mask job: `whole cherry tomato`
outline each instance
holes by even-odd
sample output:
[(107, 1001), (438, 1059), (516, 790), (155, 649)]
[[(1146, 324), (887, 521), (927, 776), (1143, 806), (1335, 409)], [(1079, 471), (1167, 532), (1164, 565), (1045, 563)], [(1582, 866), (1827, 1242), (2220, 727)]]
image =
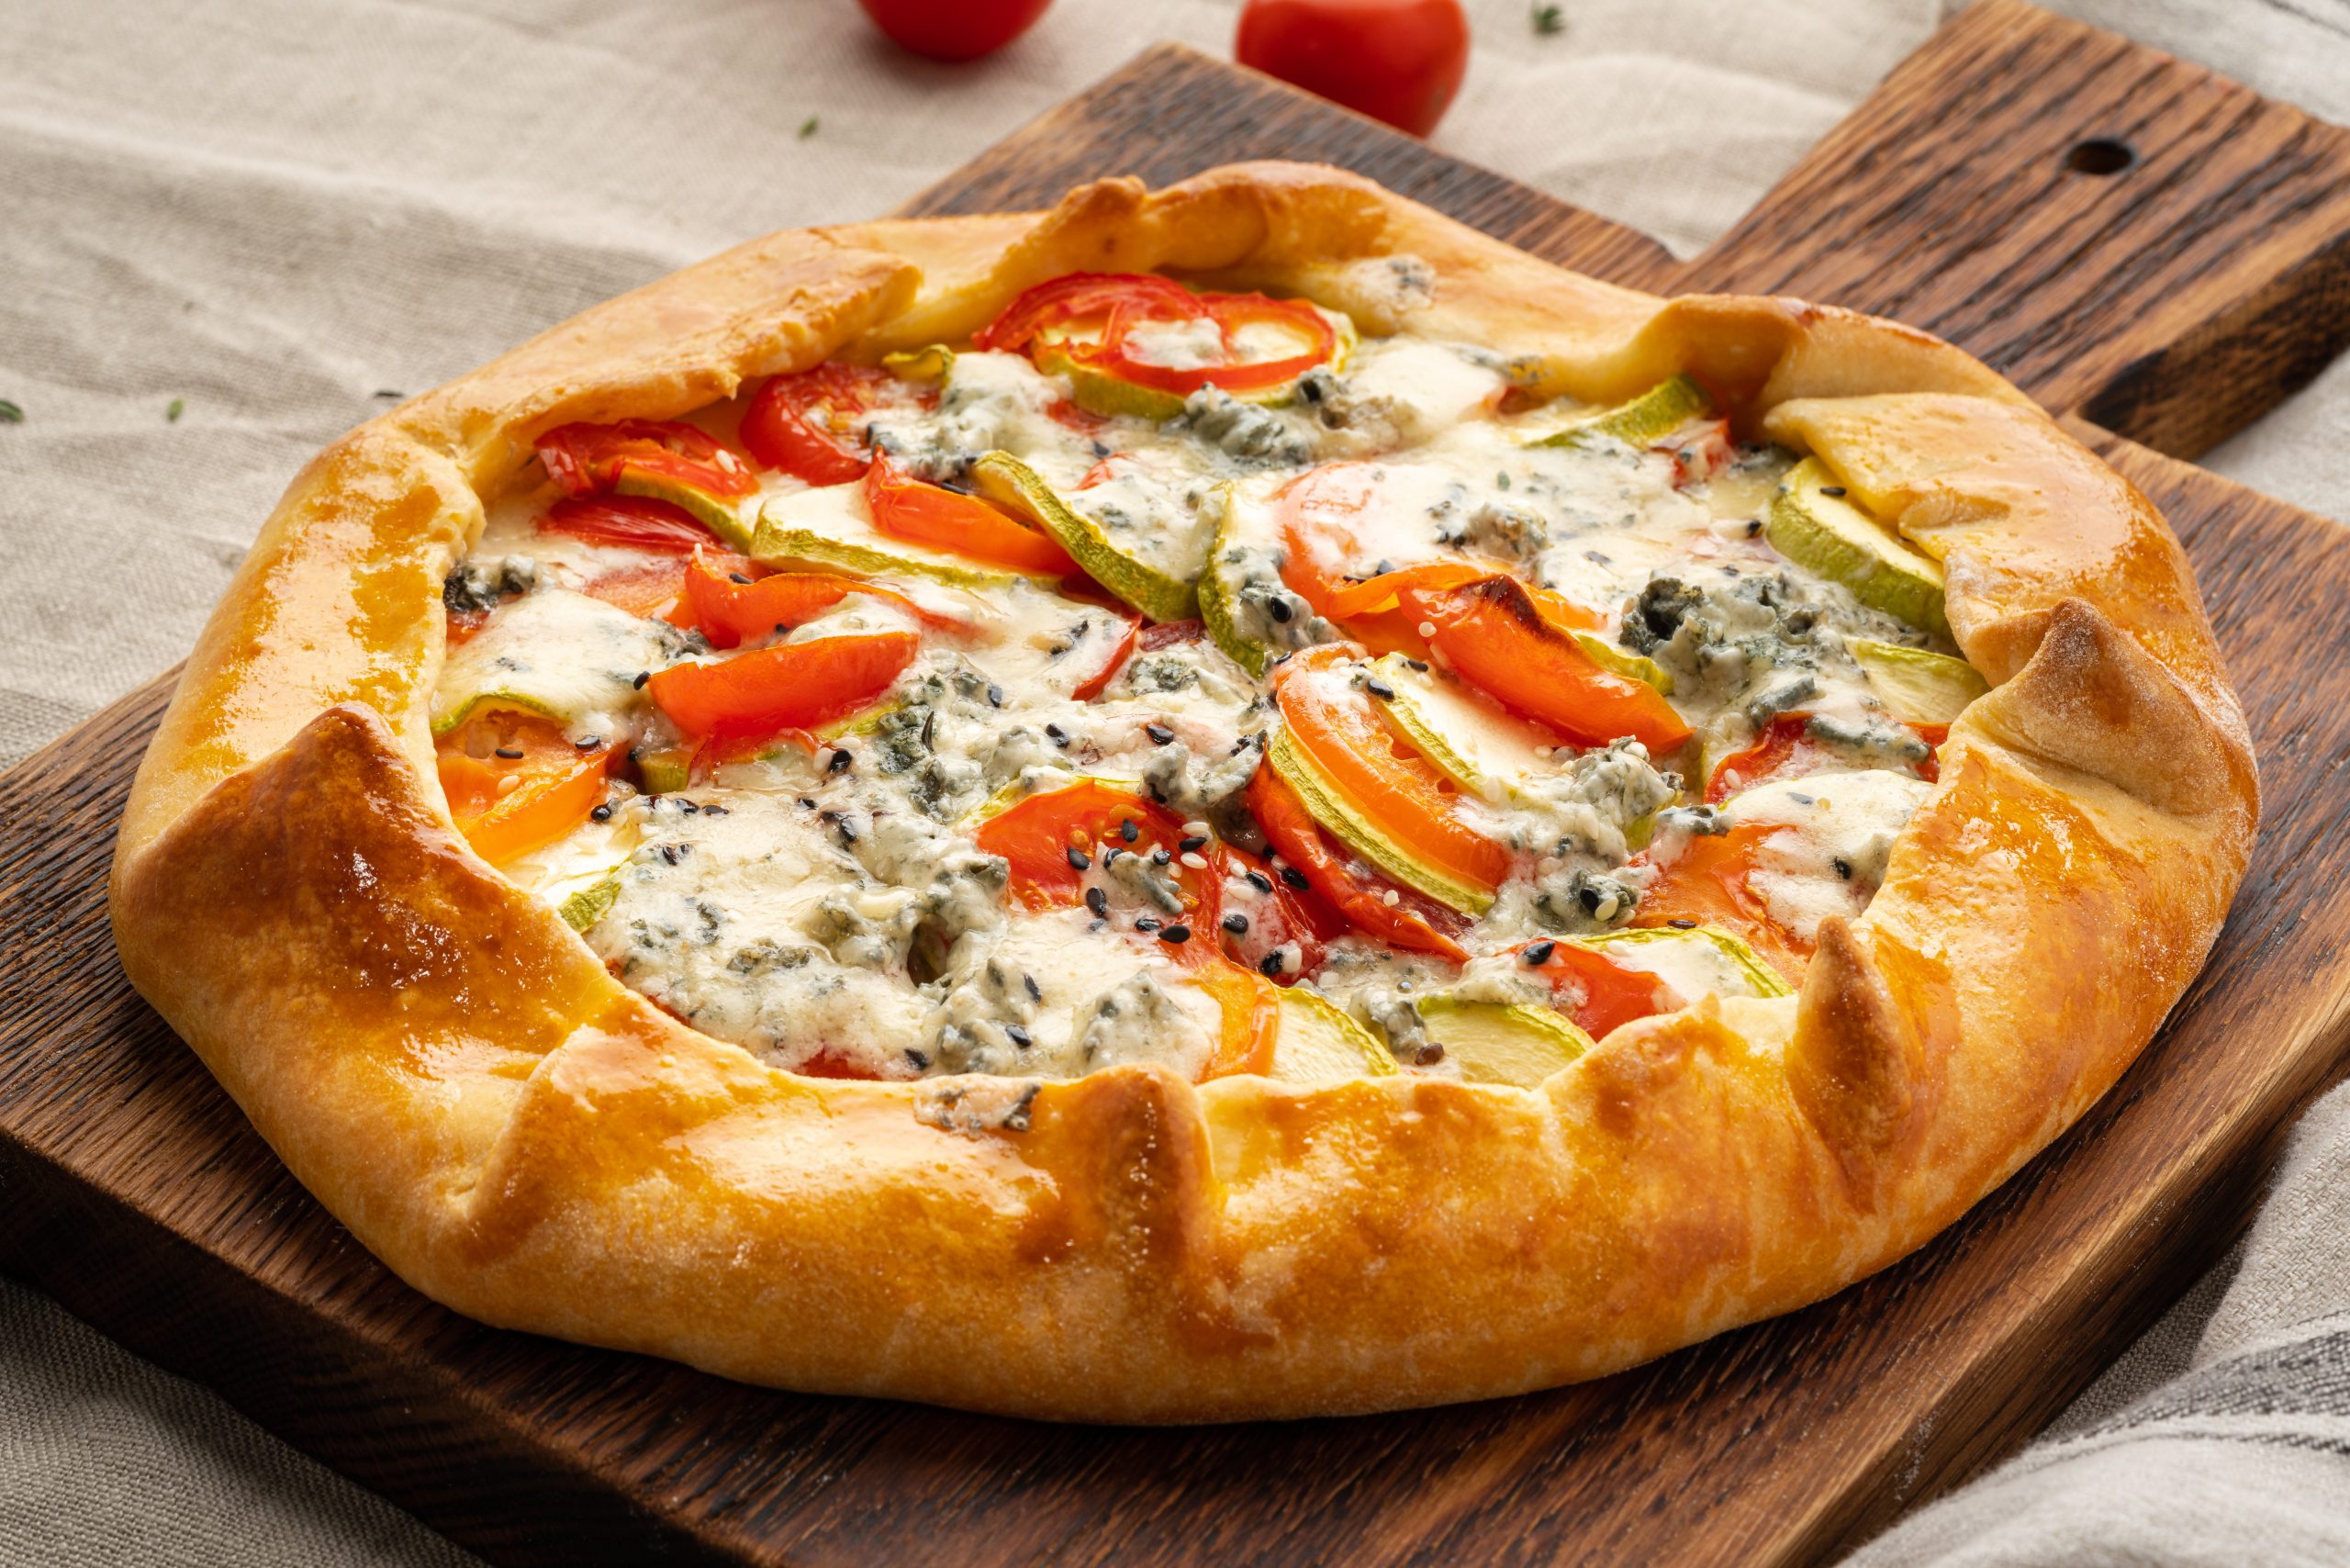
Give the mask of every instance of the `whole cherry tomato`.
[(961, 62), (987, 55), (1014, 40), (1045, 12), (1050, 0), (858, 0), (867, 14), (887, 37), (909, 50), (938, 61)]
[(1235, 48), (1237, 62), (1420, 137), (1434, 129), (1459, 89), (1468, 61), (1470, 31), (1460, 0), (1248, 0), (1240, 17)]

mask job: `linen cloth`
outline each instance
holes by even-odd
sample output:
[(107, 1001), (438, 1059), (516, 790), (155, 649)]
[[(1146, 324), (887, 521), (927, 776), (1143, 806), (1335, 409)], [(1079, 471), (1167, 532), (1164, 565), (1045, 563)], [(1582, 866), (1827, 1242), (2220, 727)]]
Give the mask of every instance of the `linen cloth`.
[[(0, 391), (26, 418), (0, 428), (0, 763), (15, 760), (181, 657), (279, 491), (310, 454), (397, 396), (433, 386), (586, 306), (760, 231), (878, 214), (1159, 37), (1227, 54), (1237, 0), (1060, 0), (1027, 39), (979, 66), (938, 67), (895, 51), (843, 0), (6, 0), (0, 31)], [(2027, 1456), (1868, 1549), (1864, 1562), (2350, 1561), (2350, 1369), (2341, 1167), (2350, 1152), (2350, 1100), (2312, 1112), (2237, 1274), (2208, 1280)], [(1522, 0), (1470, 0), (1477, 43), (1466, 86), (1434, 144), (1694, 251), (1722, 230), (1942, 19), (1934, 0), (1561, 0), (1564, 32), (1539, 37)], [(397, 1510), (276, 1443), (211, 1394), (136, 1361), (23, 1286), (0, 1281), (0, 1563), (443, 1564), (474, 1561)], [(2333, 120), (2350, 122), (2350, 0), (2065, 0), (2057, 7), (2184, 54)], [(2317, 511), (2350, 514), (2350, 362), (2206, 460), (2215, 468)]]

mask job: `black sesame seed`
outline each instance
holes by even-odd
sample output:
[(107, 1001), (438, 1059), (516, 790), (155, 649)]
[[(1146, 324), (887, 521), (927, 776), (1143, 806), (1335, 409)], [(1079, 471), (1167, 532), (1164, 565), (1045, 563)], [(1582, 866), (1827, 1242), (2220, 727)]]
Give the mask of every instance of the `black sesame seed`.
[(1155, 917), (1146, 915), (1136, 919), (1135, 925), (1136, 929), (1146, 932), (1154, 932), (1159, 930), (1162, 923)]
[(1070, 846), (1064, 850), (1068, 862), (1073, 869), (1083, 871), (1091, 868), (1091, 857), (1083, 851), (1074, 846)]
[(524, 752), (519, 748), (498, 747), (494, 754), (499, 758), (510, 760), (518, 760), (523, 757)]
[(1204, 835), (1188, 835), (1180, 840), (1178, 847), (1180, 852), (1188, 853), (1197, 851), (1204, 847), (1208, 841)]
[(599, 823), (609, 821), (612, 813), (612, 806), (608, 802), (597, 805), (589, 813), (592, 819)]
[(814, 809), (816, 803), (811, 798), (800, 797), (796, 800), (798, 805), (805, 809)]
[(1601, 895), (1595, 888), (1586, 886), (1578, 890), (1578, 899), (1586, 913), (1595, 913), (1601, 903)]
[(1033, 1001), (1042, 1001), (1042, 991), (1031, 974), (1023, 973), (1024, 987)]
[(1106, 893), (1099, 886), (1086, 889), (1083, 901), (1090, 911), (1098, 916), (1106, 913)]
[(1033, 1039), (1028, 1030), (1023, 1025), (1016, 1024), (1004, 1025), (1004, 1035), (1016, 1047), (1026, 1049), (1032, 1046)]
[(659, 854), (666, 863), (674, 866), (677, 863), (680, 853), (680, 846), (674, 845), (660, 846)]
[(1698, 923), (1695, 919), (1676, 916), (1666, 923), (1674, 929), (1687, 930), (1695, 928)]
[(779, 622), (773, 624), (773, 634), (779, 636), (787, 634), (791, 629), (789, 623)]
[(1404, 662), (1416, 672), (1427, 673), (1431, 666), (1426, 662), (1418, 659), (1407, 658)]
[(747, 576), (738, 573), (730, 573), (729, 577), (732, 582), (741, 585), (748, 585), (752, 580)]
[(1186, 924), (1177, 924), (1166, 926), (1159, 934), (1162, 941), (1171, 945), (1180, 945), (1188, 941), (1192, 934), (1191, 928)]
[(713, 803), (704, 805), (700, 808), (702, 814), (714, 817), (729, 815), (729, 809), (722, 805)]
[(1171, 863), (1173, 855), (1162, 847), (1153, 851), (1150, 857), (1152, 864), (1163, 867)]
[(930, 1058), (923, 1052), (916, 1048), (909, 1047), (904, 1050), (904, 1055), (912, 1066), (918, 1071), (926, 1070), (930, 1063)]
[(845, 748), (836, 748), (832, 754), (827, 766), (827, 771), (834, 773), (842, 772), (849, 767), (853, 760), (852, 754)]
[(1160, 745), (1169, 745), (1174, 739), (1176, 734), (1170, 728), (1157, 722), (1146, 723), (1146, 733), (1154, 743)]
[(1819, 487), (1819, 494), (1827, 497), (1841, 498), (1847, 495), (1846, 487), (1840, 486), (1824, 486)]
[(1382, 681), (1376, 678), (1366, 679), (1366, 689), (1373, 697), (1385, 700), (1393, 700), (1396, 694), (1393, 687)]
[(990, 682), (986, 689), (986, 699), (991, 708), (1002, 708), (1003, 694), (1000, 686)]
[(1069, 743), (1069, 739), (1066, 733), (1056, 723), (1047, 723), (1045, 727), (1045, 733), (1056, 746), (1066, 749)]
[(694, 801), (689, 799), (678, 798), (677, 801), (677, 807), (681, 812), (689, 814), (695, 814), (700, 811), (700, 807)]
[(1293, 612), (1285, 597), (1276, 596), (1268, 600), (1268, 612), (1277, 623), (1287, 624), (1292, 618)]
[(1272, 882), (1261, 873), (1252, 869), (1245, 873), (1245, 879), (1259, 893), (1270, 893), (1272, 890)]
[(650, 681), (650, 671), (641, 671), (635, 677), (632, 684), (634, 689), (641, 689)]
[(1129, 818), (1122, 820), (1119, 829), (1119, 836), (1125, 843), (1131, 844), (1136, 841), (1139, 835), (1139, 827), (1136, 820)]
[(1284, 867), (1280, 869), (1280, 875), (1283, 882), (1294, 890), (1303, 891), (1306, 890), (1310, 884), (1304, 875), (1294, 867)]
[(1837, 857), (1832, 862), (1835, 872), (1841, 879), (1850, 880), (1853, 874), (1852, 867), (1848, 861), (1841, 857)]
[(1249, 928), (1248, 919), (1245, 914), (1234, 913), (1224, 917), (1221, 924), (1224, 930), (1235, 935), (1245, 935)]
[(1745, 523), (1745, 532), (1747, 537), (1751, 538), (1758, 536), (1762, 532), (1763, 525), (1761, 519), (1751, 519)]
[(1276, 948), (1266, 955), (1259, 964), (1260, 972), (1269, 977), (1278, 978), (1286, 971), (1285, 949)]
[(591, 751), (599, 748), (604, 745), (602, 737), (590, 734), (574, 741), (575, 748), (581, 751)]
[(1548, 962), (1555, 952), (1557, 943), (1546, 940), (1536, 944), (1524, 950), (1523, 957), (1524, 962), (1530, 967), (1538, 967)]

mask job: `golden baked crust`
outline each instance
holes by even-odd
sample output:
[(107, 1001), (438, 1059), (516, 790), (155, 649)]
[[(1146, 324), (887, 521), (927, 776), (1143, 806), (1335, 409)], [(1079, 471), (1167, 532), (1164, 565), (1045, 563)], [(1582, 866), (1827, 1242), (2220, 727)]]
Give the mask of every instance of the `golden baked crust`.
[[(2199, 968), (2244, 868), (2258, 807), (2251, 745), (2181, 551), (2152, 505), (1983, 364), (1914, 330), (1787, 299), (1648, 297), (1559, 271), (1347, 174), (1258, 163), (1217, 170), (1161, 192), (1106, 179), (1042, 214), (880, 223), (773, 235), (606, 304), (341, 439), (296, 479), (200, 641), (125, 813), (111, 896), (117, 940), (132, 981), (188, 1039), (303, 1183), (397, 1272), (435, 1299), (487, 1322), (671, 1357), (747, 1381), (1064, 1418), (1175, 1422), (1362, 1411), (1499, 1395), (1599, 1374), (1827, 1294), (1919, 1247), (2066, 1127), (2125, 1069)], [(558, 916), (478, 860), (453, 827), (433, 768), (426, 710), (443, 645), (439, 584), (539, 433), (565, 420), (677, 417), (763, 375), (968, 335), (1024, 286), (1067, 271), (1107, 267), (1300, 291), (1364, 320), (1532, 353), (1541, 389), (1608, 402), (1687, 368), (1732, 398), (1741, 426), (1826, 457), (1874, 511), (1944, 564), (1954, 637), (1996, 689), (1969, 707), (1865, 916), (1828, 922), (1799, 996), (1707, 1003), (1628, 1025), (1533, 1092), (1396, 1075), (1315, 1090), (1131, 1067), (1043, 1086), (1021, 1131), (967, 1114), (965, 1079), (884, 1084), (797, 1078), (677, 1023), (613, 980)], [(1395, 290), (1391, 255), (1427, 263), (1433, 290)]]

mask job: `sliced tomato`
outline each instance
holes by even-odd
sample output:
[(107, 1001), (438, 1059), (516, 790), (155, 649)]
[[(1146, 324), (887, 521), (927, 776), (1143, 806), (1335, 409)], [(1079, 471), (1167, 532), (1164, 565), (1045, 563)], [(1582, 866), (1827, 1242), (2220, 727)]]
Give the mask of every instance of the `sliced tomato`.
[(1440, 772), (1396, 737), (1373, 706), (1373, 698), (1350, 679), (1349, 654), (1339, 646), (1326, 645), (1302, 652), (1281, 668), (1277, 680), (1276, 698), (1290, 735), (1382, 836), (1406, 854), (1456, 879), (1491, 891), (1508, 877), (1512, 856), (1505, 846), (1478, 831), (1465, 817), (1460, 794)]
[(888, 690), (919, 650), (920, 637), (908, 631), (821, 638), (750, 651), (713, 664), (680, 665), (653, 675), (647, 689), (657, 706), (709, 756), (731, 756), (858, 711)]
[[(1076, 274), (1029, 289), (973, 340), (979, 348), (1035, 354), (1047, 348), (1086, 369), (1156, 391), (1184, 397), (1212, 383), (1231, 393), (1275, 387), (1330, 360), (1337, 350), (1337, 334), (1326, 317), (1304, 301), (1274, 299), (1261, 294), (1194, 294), (1164, 278), (1146, 274)], [(1213, 363), (1180, 367), (1155, 363), (1138, 354), (1133, 334), (1147, 325), (1201, 321), (1213, 322), (1222, 343), (1223, 356)], [(1296, 342), (1296, 353), (1244, 359), (1238, 336), (1249, 327), (1270, 327)]]
[(462, 645), (485, 628), (489, 619), (489, 611), (478, 610), (448, 611), (444, 618), (445, 642), (450, 648)]
[(569, 497), (559, 499), (535, 522), (538, 532), (561, 533), (599, 544), (625, 546), (652, 552), (686, 554), (699, 547), (723, 548), (711, 530), (678, 505), (651, 498), (613, 496)]
[[(1836, 748), (1817, 744), (1808, 738), (1809, 715), (1799, 711), (1777, 714), (1755, 745), (1718, 763), (1706, 787), (1705, 801), (1717, 805), (1739, 792), (1775, 779), (1794, 778), (1845, 765)], [(1947, 725), (1909, 725), (1930, 748), (1938, 748), (1947, 735)], [(1930, 783), (1939, 778), (1938, 757), (1930, 752), (1914, 766), (1919, 776)]]
[(877, 456), (866, 473), (865, 493), (874, 528), (886, 535), (1024, 573), (1061, 577), (1083, 576), (1078, 566), (1049, 535), (1032, 528), (979, 498), (915, 480), (898, 470), (883, 457)]
[(1524, 957), (1541, 951), (1541, 961), (1528, 966), (1552, 986), (1553, 993), (1576, 1024), (1597, 1040), (1626, 1022), (1676, 1010), (1687, 1002), (1677, 990), (1656, 974), (1618, 964), (1600, 951), (1545, 939), (1523, 944), (1511, 950)]
[(1071, 690), (1072, 700), (1089, 702), (1102, 693), (1131, 657), (1138, 644), (1143, 626), (1137, 619), (1125, 619), (1126, 631), (1112, 650), (1102, 668)]
[(1542, 722), (1579, 745), (1598, 745), (1629, 734), (1660, 756), (1686, 743), (1692, 731), (1653, 686), (1599, 666), (1565, 631), (1550, 622), (1522, 585), (1508, 577), (1493, 577), (1456, 588), (1405, 588), (1399, 596), (1400, 610), (1427, 630), (1426, 640), (1454, 673), (1511, 709)]
[(720, 498), (738, 498), (755, 493), (759, 483), (746, 464), (705, 431), (683, 422), (628, 420), (609, 424), (576, 423), (564, 425), (541, 436), (535, 445), (549, 476), (568, 497), (588, 497), (613, 491), (634, 480), (680, 486)]
[(786, 631), (810, 620), (854, 593), (896, 605), (927, 625), (961, 627), (963, 622), (928, 610), (904, 595), (878, 585), (826, 573), (778, 573), (754, 577), (728, 560), (700, 554), (685, 571), (682, 578), (689, 617), (716, 648), (732, 649), (744, 642)]
[(794, 1070), (799, 1076), (836, 1081), (878, 1081), (879, 1076), (833, 1047), (827, 1046)]
[[(1348, 923), (1312, 888), (1298, 889), (1279, 877), (1270, 862), (1228, 844), (1221, 850), (1226, 886), (1219, 924), (1219, 938), (1225, 953), (1240, 965), (1285, 985), (1314, 973), (1321, 965), (1326, 943), (1348, 929)], [(1270, 956), (1290, 946), (1299, 952), (1295, 969), (1282, 964), (1277, 973), (1264, 968)], [(1252, 897), (1235, 899), (1229, 886), (1236, 879), (1247, 879), (1254, 892)], [(1236, 915), (1241, 928), (1233, 929)]]
[(1278, 1025), (1278, 994), (1272, 984), (1258, 973), (1243, 969), (1211, 952), (1192, 969), (1192, 979), (1218, 1003), (1222, 1020), (1214, 1052), (1201, 1076), (1203, 1081), (1237, 1073), (1266, 1073), (1271, 1067)]
[(1740, 937), (1793, 984), (1800, 984), (1813, 947), (1771, 918), (1767, 901), (1748, 885), (1759, 848), (1772, 834), (1790, 830), (1772, 823), (1749, 823), (1733, 827), (1724, 834), (1695, 836), (1676, 858), (1663, 868), (1640, 898), (1632, 924), (1653, 928), (1684, 921), (1719, 926)]
[(535, 714), (494, 711), (477, 714), (437, 743), (438, 774), (454, 821), (476, 852), (494, 864), (505, 863), (554, 841), (574, 829), (605, 798), (605, 777), (613, 760), (613, 748), (600, 743), (585, 750), (574, 745), (553, 721)]
[(825, 364), (806, 371), (769, 378), (753, 398), (741, 425), (741, 440), (755, 460), (766, 466), (783, 471), (816, 487), (851, 482), (864, 476), (874, 454), (864, 437), (862, 416), (878, 404), (894, 378), (879, 368)]
[(1718, 418), (1692, 425), (1661, 442), (1655, 449), (1670, 455), (1675, 465), (1673, 482), (1675, 489), (1710, 480), (1729, 465), (1736, 452), (1727, 418)]
[(1142, 651), (1156, 652), (1171, 646), (1208, 641), (1204, 622), (1197, 619), (1177, 622), (1154, 623), (1142, 629), (1138, 644)]
[(1027, 908), (1074, 906), (1084, 899), (1088, 873), (1112, 852), (1169, 857), (1162, 869), (1172, 878), (1204, 950), (1214, 946), (1202, 926), (1212, 921), (1218, 901), (1218, 879), (1212, 865), (1205, 871), (1182, 863), (1183, 823), (1172, 812), (1135, 791), (1097, 779), (1081, 779), (1073, 785), (1027, 797), (984, 822), (973, 837), (980, 850), (1004, 857), (1010, 868), (1009, 891)]
[(1466, 962), (1468, 956), (1454, 938), (1468, 924), (1454, 913), (1390, 881), (1357, 859), (1316, 823), (1292, 791), (1268, 766), (1260, 766), (1246, 790), (1245, 801), (1273, 848), (1306, 883), (1355, 928), (1400, 946)]

